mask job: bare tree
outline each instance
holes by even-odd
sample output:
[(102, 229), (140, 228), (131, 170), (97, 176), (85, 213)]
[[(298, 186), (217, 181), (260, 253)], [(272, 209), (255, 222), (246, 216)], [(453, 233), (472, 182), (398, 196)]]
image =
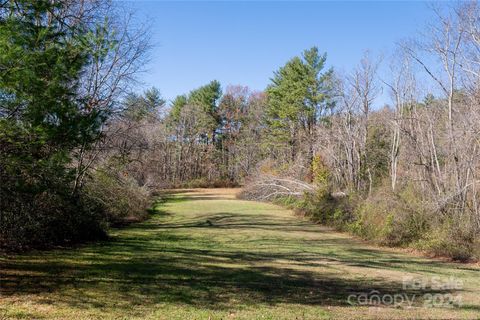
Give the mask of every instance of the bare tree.
[(366, 150), (369, 132), (369, 116), (371, 112), (373, 102), (381, 92), (381, 88), (378, 82), (377, 73), (380, 60), (381, 59), (373, 60), (367, 51), (361, 60), (359, 66), (354, 70), (352, 75), (349, 80), (351, 86), (358, 97), (356, 100), (357, 103), (357, 107), (361, 113), (361, 122), (360, 159), (360, 167), (363, 167), (366, 171), (368, 179), (368, 192), (371, 194), (373, 182), (371, 168), (369, 164), (368, 154)]
[[(72, 1), (69, 12), (64, 13), (72, 16), (72, 24), (84, 19), (89, 25), (94, 25), (97, 34), (88, 45), (93, 58), (83, 74), (82, 85), (78, 90), (85, 102), (85, 112), (91, 112), (110, 113), (114, 112), (122, 98), (136, 82), (136, 77), (145, 65), (150, 47), (150, 41), (146, 25), (139, 25), (135, 23), (131, 12), (126, 12), (109, 1), (93, 0), (86, 0), (81, 2)], [(73, 189), (74, 194), (82, 182), (85, 175), (93, 164), (99, 152), (98, 143), (92, 147), (89, 143), (85, 142), (74, 154), (76, 161), (76, 177)]]

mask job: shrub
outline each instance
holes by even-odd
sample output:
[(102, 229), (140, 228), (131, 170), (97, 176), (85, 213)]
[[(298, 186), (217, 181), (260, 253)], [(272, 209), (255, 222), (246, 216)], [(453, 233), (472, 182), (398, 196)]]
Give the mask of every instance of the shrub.
[(139, 186), (137, 182), (126, 174), (118, 173), (122, 170), (115, 171), (111, 169), (103, 168), (94, 172), (87, 181), (84, 192), (84, 197), (89, 200), (100, 205), (101, 209), (105, 214), (108, 223), (115, 225), (122, 224), (126, 222), (144, 220), (147, 216), (147, 208), (149, 204), (149, 192), (143, 187)]
[(209, 179), (205, 177), (200, 177), (202, 178), (197, 178), (193, 179), (183, 182), (172, 184), (167, 184), (163, 187), (170, 189), (196, 188), (234, 188), (239, 186), (238, 182), (227, 179)]
[(72, 197), (64, 190), (52, 189), (39, 193), (20, 192), (10, 193), (2, 193), (0, 233), (0, 247), (5, 250), (19, 251), (31, 248), (45, 248), (54, 245), (61, 245), (105, 238), (105, 220), (95, 204), (84, 202), (80, 197)]
[[(447, 219), (442, 223), (433, 225), (427, 234), (425, 233), (424, 237), (416, 243), (416, 247), (429, 252), (437, 256), (446, 256), (459, 261), (466, 261), (474, 257), (476, 253), (478, 253), (479, 243), (475, 241), (475, 234), (470, 224), (458, 219)], [(479, 258), (478, 254), (476, 258)]]
[(304, 197), (294, 202), (293, 207), (298, 208), (303, 211), (315, 221), (324, 224), (333, 226), (341, 230), (346, 230), (363, 238), (388, 246), (407, 246), (420, 249), (438, 256), (443, 256), (462, 261), (480, 257), (480, 243), (471, 221), (460, 217), (453, 218), (455, 213), (434, 213), (427, 203), (422, 202), (421, 192), (412, 185), (406, 185), (399, 188), (395, 194), (387, 187), (380, 187), (374, 190), (370, 196), (364, 199), (355, 196), (343, 197), (333, 197), (330, 193), (323, 191), (308, 194)]
[(428, 229), (428, 222), (429, 218), (415, 188), (408, 186), (395, 193), (391, 192), (388, 188), (379, 188), (369, 197), (359, 203), (354, 212), (355, 217), (354, 222), (349, 225), (349, 230), (358, 235), (364, 238), (376, 241), (382, 244), (392, 246), (400, 246), (407, 245), (420, 239)]
[[(344, 230), (347, 225), (352, 222), (354, 218), (353, 213), (353, 209), (358, 200), (356, 193), (348, 196), (344, 195), (339, 196), (335, 196), (331, 193), (324, 193), (322, 197), (316, 201), (321, 200), (318, 211), (317, 215), (318, 217), (322, 211), (324, 216), (325, 223), (332, 226), (336, 227), (337, 229)], [(324, 205), (321, 205), (322, 201)]]
[(315, 222), (335, 227), (339, 229), (344, 229), (345, 226), (352, 221), (352, 204), (356, 202), (355, 197), (337, 196), (331, 194), (324, 189), (313, 192), (306, 193), (300, 197), (290, 196), (277, 198), (274, 202), (278, 204), (292, 209), (308, 217)]
[(275, 189), (264, 187), (275, 184), (273, 179), (271, 183), (266, 182), (248, 185), (238, 197), (245, 199), (270, 201), (292, 209), (308, 217), (315, 222), (334, 227), (339, 230), (348, 231), (365, 239), (370, 240), (382, 245), (418, 248), (436, 255), (464, 261), (473, 258), (480, 258), (480, 237), (474, 227), (475, 223), (469, 219), (462, 217), (452, 209), (448, 212), (439, 212), (428, 203), (424, 201), (421, 190), (413, 184), (398, 185), (396, 192), (392, 192), (390, 186), (386, 183), (381, 184), (372, 190), (371, 194), (365, 198), (355, 193), (348, 195), (330, 192), (327, 184), (318, 182), (315, 191), (305, 191), (300, 196), (298, 191), (284, 197), (280, 192), (275, 196), (268, 198), (264, 194), (274, 194)]
[(178, 188), (227, 188), (238, 187), (238, 183), (227, 179), (215, 179), (211, 180), (204, 177), (200, 178), (198, 178), (194, 179), (174, 185), (169, 186), (169, 187)]

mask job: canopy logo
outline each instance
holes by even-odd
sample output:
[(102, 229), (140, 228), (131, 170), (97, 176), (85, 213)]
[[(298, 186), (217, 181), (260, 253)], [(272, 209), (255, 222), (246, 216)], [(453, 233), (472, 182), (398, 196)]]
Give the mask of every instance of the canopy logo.
[(382, 293), (376, 289), (369, 292), (350, 294), (346, 301), (351, 305), (378, 305), (400, 307), (442, 307), (447, 308), (458, 307), (462, 305), (462, 296), (455, 292), (463, 289), (463, 282), (453, 277), (446, 279), (442, 279), (436, 276), (427, 279), (423, 278), (404, 277), (402, 283), (402, 290), (395, 293)]

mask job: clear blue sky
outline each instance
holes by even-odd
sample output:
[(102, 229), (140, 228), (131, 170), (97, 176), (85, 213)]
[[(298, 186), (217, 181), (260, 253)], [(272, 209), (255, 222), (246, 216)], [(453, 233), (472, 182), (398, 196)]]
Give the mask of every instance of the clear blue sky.
[[(146, 86), (157, 86), (165, 98), (172, 99), (177, 95), (185, 93), (214, 79), (219, 80), (224, 88), (229, 84), (246, 85), (253, 89), (261, 90), (265, 88), (274, 71), (284, 64), (287, 60), (313, 45), (328, 53), (328, 64), (338, 70), (347, 72), (356, 65), (367, 48), (374, 54), (383, 54), (387, 61), (397, 41), (415, 35), (432, 15), (426, 2), (357, 2), (275, 2), (271, 1), (261, 2), (254, 1), (236, 2), (204, 2), (126, 1), (127, 6), (135, 8), (139, 16), (151, 18), (152, 28), (152, 39), (155, 45), (147, 72), (140, 77)], [(389, 100), (386, 93), (376, 103), (381, 104)], [(388, 64), (384, 63), (382, 73), (387, 69)]]

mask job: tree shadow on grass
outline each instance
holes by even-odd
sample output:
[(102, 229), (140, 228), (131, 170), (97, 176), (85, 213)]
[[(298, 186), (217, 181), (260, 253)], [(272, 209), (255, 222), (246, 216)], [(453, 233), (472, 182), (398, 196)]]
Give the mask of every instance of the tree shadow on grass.
[[(56, 262), (40, 259), (33, 262), (11, 261), (3, 265), (0, 272), (1, 282), (0, 293), (5, 296), (13, 295), (50, 293), (58, 291), (59, 295), (52, 301), (44, 303), (62, 303), (81, 308), (122, 308), (129, 309), (136, 305), (147, 306), (166, 302), (183, 304), (204, 308), (223, 310), (231, 309), (238, 303), (245, 305), (265, 304), (336, 305), (348, 305), (347, 297), (353, 294), (368, 294), (375, 291), (383, 295), (401, 294), (418, 300), (422, 292), (402, 288), (402, 283), (368, 279), (351, 279), (343, 278), (325, 268), (322, 273), (288, 267), (254, 266), (250, 262), (273, 261), (280, 259), (288, 259), (292, 261), (305, 261), (316, 257), (307, 258), (303, 255), (289, 255), (250, 252), (241, 253), (224, 250), (199, 250), (184, 248), (171, 249), (153, 248), (151, 241), (133, 240), (119, 241), (94, 251), (89, 250), (82, 252), (87, 255), (76, 257), (77, 263), (68, 263), (66, 257)], [(172, 241), (179, 240), (171, 237)], [(87, 253), (94, 253), (93, 257)]]
[(273, 231), (292, 232), (319, 232), (319, 226), (314, 225), (310, 222), (300, 220), (295, 223), (291, 220), (265, 215), (261, 216), (253, 214), (222, 212), (212, 214), (198, 215), (194, 218), (190, 218), (186, 220), (173, 223), (167, 223), (159, 225), (158, 228), (167, 230), (172, 229), (200, 228), (217, 229), (222, 229), (236, 231), (244, 229)]
[[(70, 251), (39, 252), (0, 259), (0, 295), (11, 296), (38, 294), (45, 304), (65, 304), (78, 308), (89, 308), (131, 310), (137, 306), (146, 307), (164, 303), (172, 303), (226, 311), (239, 305), (256, 305), (260, 303), (269, 305), (286, 304), (329, 306), (350, 306), (347, 299), (351, 295), (368, 294), (374, 292), (381, 295), (402, 295), (421, 304), (424, 291), (403, 287), (401, 281), (354, 277), (343, 277), (336, 269), (336, 264), (387, 269), (403, 268), (404, 261), (393, 255), (362, 248), (351, 239), (345, 238), (324, 237), (320, 240), (290, 239), (284, 240), (284, 248), (289, 248), (289, 241), (296, 241), (306, 248), (317, 246), (332, 247), (328, 254), (295, 250), (272, 252), (258, 250), (260, 246), (245, 247), (241, 250), (216, 244), (213, 240), (202, 248), (203, 238), (194, 235), (195, 228), (210, 228), (216, 230), (247, 230), (294, 232), (314, 232), (314, 225), (302, 222), (295, 223), (266, 215), (261, 217), (252, 215), (220, 212), (173, 223), (160, 223), (156, 220), (131, 226), (127, 231), (110, 241)], [(257, 237), (255, 241), (279, 241), (266, 235)], [(200, 224), (206, 219), (211, 220), (211, 225)], [(342, 252), (334, 251), (342, 245)]]
[[(412, 257), (387, 251), (383, 249), (364, 246), (362, 242), (355, 238), (334, 236), (330, 238), (325, 236), (320, 239), (304, 239), (300, 241), (307, 247), (332, 247), (332, 251), (338, 247), (342, 247), (342, 252), (329, 252), (330, 258), (348, 265), (369, 268), (422, 272), (432, 272), (432, 267), (437, 275), (451, 276), (451, 269), (477, 273), (479, 269), (441, 261)], [(327, 227), (313, 224), (308, 221), (298, 220), (294, 222), (290, 219), (286, 219), (276, 216), (221, 212), (207, 215), (198, 215), (194, 218), (187, 221), (180, 221), (172, 223), (159, 224), (157, 229), (184, 229), (225, 230), (237, 231), (242, 230), (279, 231), (283, 234), (295, 233), (300, 232), (304, 234), (312, 233), (317, 234), (321, 232), (325, 235), (339, 235), (335, 231)], [(314, 255), (313, 259), (318, 259), (318, 255)], [(284, 245), (289, 245), (287, 240)]]

